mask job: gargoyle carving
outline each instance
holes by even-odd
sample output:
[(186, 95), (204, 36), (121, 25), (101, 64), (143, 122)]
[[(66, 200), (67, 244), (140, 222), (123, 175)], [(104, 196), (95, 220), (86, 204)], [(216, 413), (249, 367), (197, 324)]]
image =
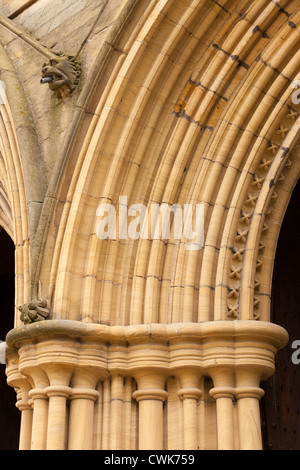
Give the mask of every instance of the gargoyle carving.
[(21, 313), (20, 318), (24, 324), (28, 324), (36, 322), (45, 320), (49, 315), (49, 308), (47, 308), (47, 300), (33, 300), (28, 303), (18, 307), (18, 309)]
[(48, 83), (51, 91), (55, 92), (58, 98), (65, 98), (71, 94), (74, 90), (78, 84), (81, 72), (81, 67), (79, 63), (74, 60), (71, 56), (67, 57), (59, 57), (50, 59), (49, 62), (44, 64), (42, 70), (42, 76), (41, 83)]

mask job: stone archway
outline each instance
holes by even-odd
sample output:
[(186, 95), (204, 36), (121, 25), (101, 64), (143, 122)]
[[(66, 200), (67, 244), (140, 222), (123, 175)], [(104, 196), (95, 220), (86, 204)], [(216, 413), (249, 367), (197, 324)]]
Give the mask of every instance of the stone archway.
[[(47, 191), (38, 228), (43, 235), (41, 245), (34, 238), (33, 247), (39, 247), (33, 286), (38, 277), (51, 308), (49, 321), (17, 328), (8, 335), (7, 343), (16, 348), (7, 367), (12, 386), (23, 383), (18, 406), (22, 407), (21, 449), (129, 448), (130, 443), (143, 450), (148, 444), (157, 449), (175, 446), (175, 436), (181, 448), (257, 449), (261, 447), (259, 401), (264, 391), (258, 387), (261, 378), (274, 372), (274, 352), (285, 344), (285, 333), (270, 321), (269, 310), (273, 257), (281, 222), (300, 164), (293, 151), (299, 132), (299, 111), (293, 107), (291, 82), (297, 78), (299, 68), (298, 13), (295, 2), (288, 2), (291, 13), (279, 8), (277, 2), (223, 2), (227, 7), (205, 1), (194, 0), (188, 10), (181, 0), (152, 1), (117, 43), (119, 57), (105, 66), (109, 79), (102, 81), (90, 101), (82, 95), (75, 106), (93, 110), (93, 120), (75, 132), (67, 154), (62, 154), (54, 193)], [(202, 201), (205, 206), (205, 246), (201, 253), (190, 253), (182, 243), (141, 240), (122, 243), (115, 239), (99, 241), (95, 230), (98, 204), (106, 201), (117, 206), (121, 195), (128, 197), (128, 202), (191, 203)], [(198, 383), (200, 376), (212, 378), (214, 388), (209, 390), (213, 409), (206, 408), (207, 384), (203, 394)], [(161, 433), (149, 432), (149, 416), (155, 416)], [(70, 412), (68, 443), (66, 437), (66, 409)], [(190, 409), (193, 425), (186, 419), (185, 408)], [(212, 437), (207, 430), (218, 421)], [(89, 431), (85, 436), (80, 430), (86, 423)], [(93, 424), (94, 400), (97, 423)], [(195, 411), (202, 406), (199, 421)], [(139, 417), (139, 439), (137, 435), (137, 413)], [(163, 410), (167, 392), (170, 398)], [(169, 376), (168, 391), (165, 383)]]

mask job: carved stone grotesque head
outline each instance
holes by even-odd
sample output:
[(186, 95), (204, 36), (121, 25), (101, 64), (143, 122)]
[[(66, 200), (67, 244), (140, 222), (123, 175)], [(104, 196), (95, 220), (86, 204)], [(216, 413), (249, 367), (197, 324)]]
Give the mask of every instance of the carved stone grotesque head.
[(76, 62), (70, 57), (63, 57), (61, 58), (57, 57), (50, 60), (48, 64), (44, 64), (42, 70), (42, 76), (41, 83), (48, 83), (51, 91), (55, 92), (58, 98), (65, 98), (73, 92), (77, 85), (79, 81), (81, 71), (80, 64)]

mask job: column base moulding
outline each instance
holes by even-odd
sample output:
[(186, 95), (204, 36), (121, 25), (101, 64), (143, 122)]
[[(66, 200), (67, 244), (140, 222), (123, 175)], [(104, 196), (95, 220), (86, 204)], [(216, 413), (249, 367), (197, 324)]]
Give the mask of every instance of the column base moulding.
[[(10, 331), (6, 337), (7, 383), (17, 390), (17, 404), (22, 414), (20, 440), (22, 449), (120, 449), (164, 449), (166, 445), (166, 428), (172, 441), (180, 434), (182, 449), (199, 449), (202, 441), (203, 427), (199, 418), (206, 400), (205, 377), (214, 385), (209, 392), (216, 405), (217, 435), (217, 449), (237, 449), (237, 438), (241, 448), (261, 448), (261, 437), (257, 430), (260, 420), (258, 403), (263, 393), (259, 383), (274, 373), (276, 352), (288, 343), (288, 334), (284, 329), (271, 323), (248, 321), (166, 324), (153, 324), (110, 327), (98, 324), (89, 324), (65, 320), (57, 321), (49, 320), (22, 326)], [(235, 422), (234, 399), (238, 405), (239, 437), (235, 437)], [(166, 412), (174, 426), (166, 425)], [(177, 425), (175, 418), (177, 409)]]

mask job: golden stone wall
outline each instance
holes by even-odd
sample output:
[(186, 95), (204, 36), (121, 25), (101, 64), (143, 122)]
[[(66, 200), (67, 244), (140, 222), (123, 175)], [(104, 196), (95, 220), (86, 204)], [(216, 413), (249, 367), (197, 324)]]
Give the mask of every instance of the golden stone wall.
[[(0, 79), (5, 85), (5, 101), (0, 107), (0, 222), (16, 245), (16, 306), (15, 329), (7, 334), (7, 383), (16, 388), (22, 417), (20, 449), (261, 449), (259, 399), (263, 395), (262, 382), (274, 372), (276, 351), (287, 344), (287, 332), (269, 322), (273, 265), (281, 223), (300, 172), (298, 87), (300, 6), (297, 0), (227, 0), (129, 0), (64, 2), (39, 0), (31, 2), (3, 1), (0, 8)], [(99, 237), (97, 209), (102, 204), (113, 206), (118, 215), (124, 208), (120, 202), (125, 195), (128, 205), (142, 204), (149, 210), (152, 204), (204, 205), (204, 247), (188, 250), (188, 239), (173, 236), (169, 239)], [(75, 57), (81, 66), (80, 81), (63, 99), (40, 82), (43, 65), (50, 60), (58, 61), (62, 56)]]

